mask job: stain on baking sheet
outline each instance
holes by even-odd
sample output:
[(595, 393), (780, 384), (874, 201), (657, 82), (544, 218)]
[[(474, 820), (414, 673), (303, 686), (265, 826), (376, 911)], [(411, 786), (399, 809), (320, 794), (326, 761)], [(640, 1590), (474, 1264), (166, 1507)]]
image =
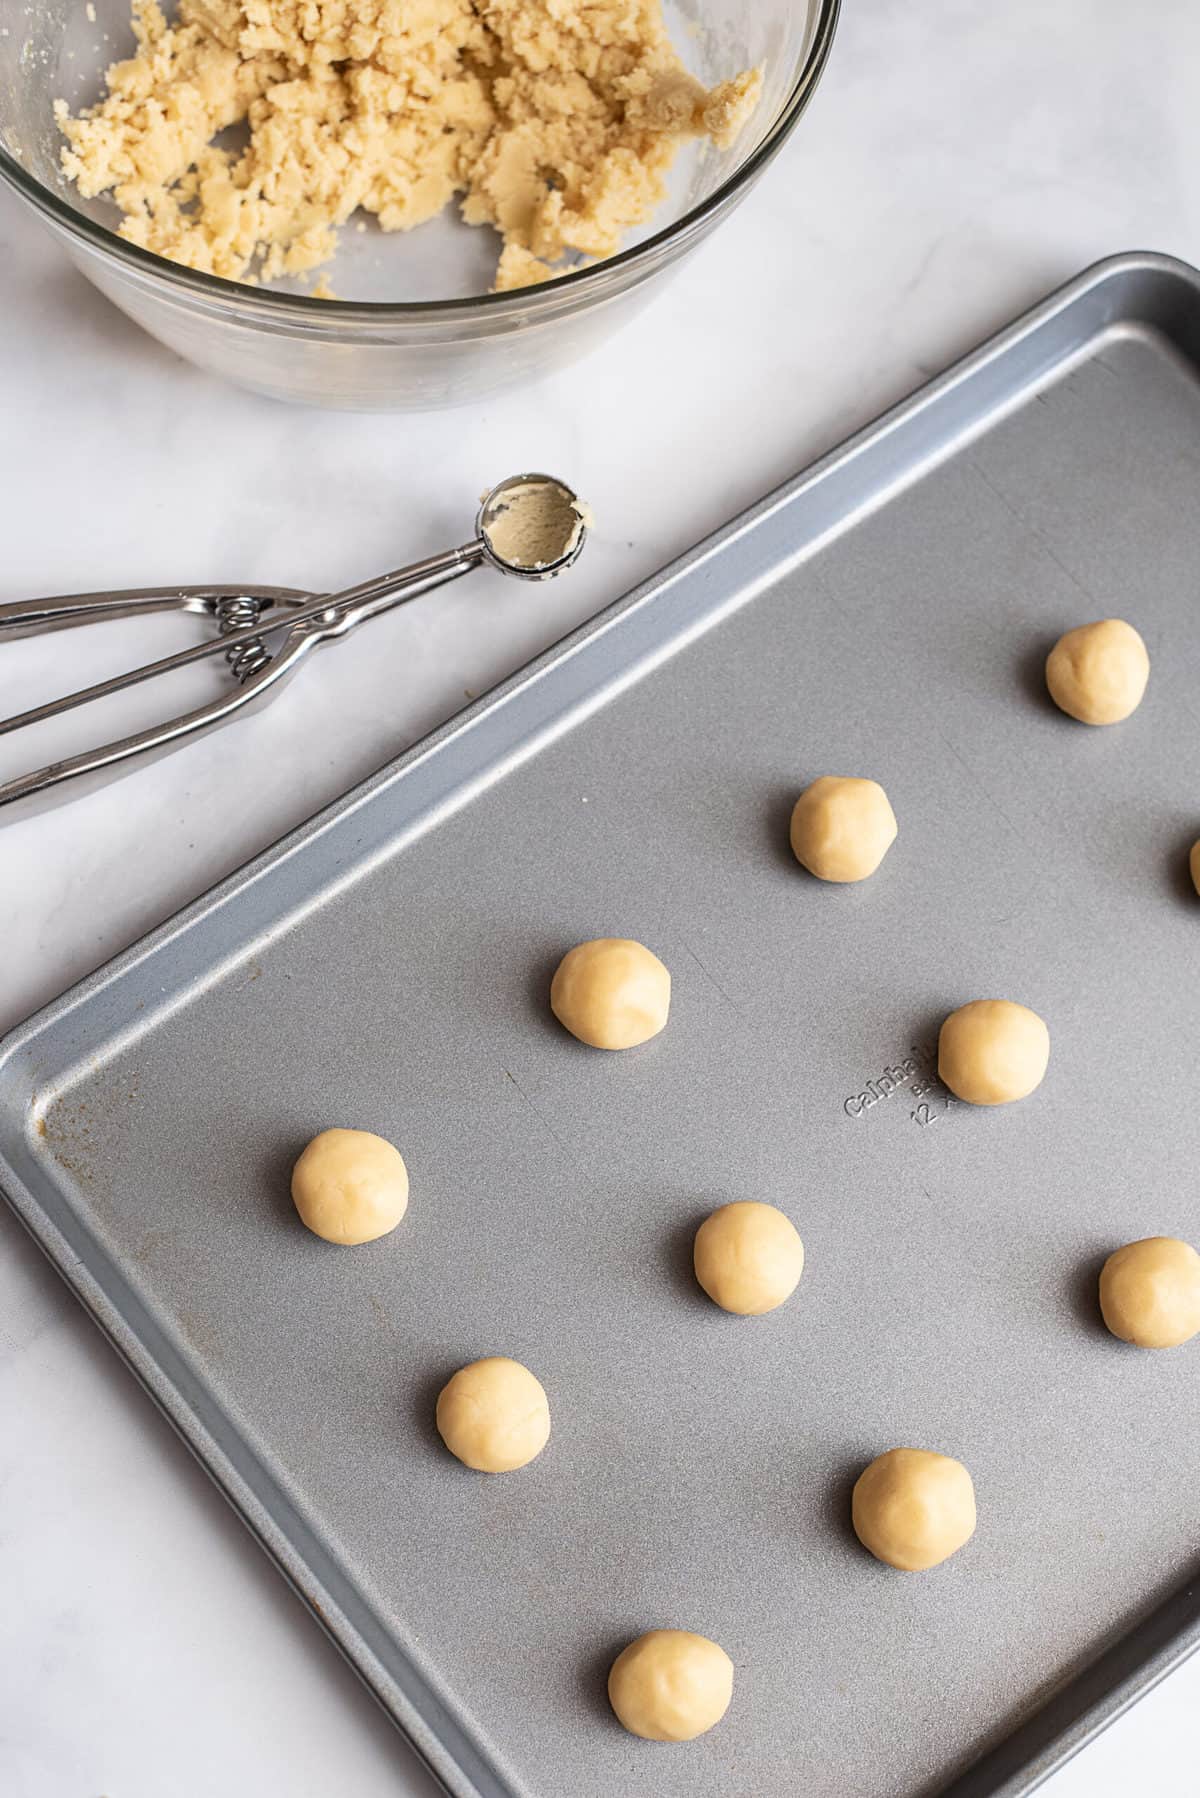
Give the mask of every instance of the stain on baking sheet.
[(89, 1202), (104, 1222), (112, 1216), (115, 1197), (105, 1168), (114, 1158), (112, 1153), (132, 1124), (132, 1115), (139, 1102), (139, 1078), (136, 1071), (116, 1070), (91, 1082), (87, 1097), (70, 1091), (62, 1098), (52, 1101), (37, 1121), (35, 1129), (52, 1157), (88, 1195)]

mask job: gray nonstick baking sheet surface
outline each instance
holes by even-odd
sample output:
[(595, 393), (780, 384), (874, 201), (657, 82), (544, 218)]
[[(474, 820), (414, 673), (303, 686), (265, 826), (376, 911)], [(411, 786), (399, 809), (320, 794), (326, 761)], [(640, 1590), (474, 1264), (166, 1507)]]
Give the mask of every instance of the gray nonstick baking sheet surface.
[[(1093, 1301), (1100, 1260), (1121, 1241), (1155, 1232), (1200, 1237), (1195, 996), (1200, 905), (1187, 882), (1186, 847), (1200, 831), (1200, 276), (1157, 257), (1124, 257), (1090, 272), (845, 448), (768, 499), (10, 1037), (0, 1053), (0, 1179), (10, 1202), (450, 1791), (465, 1798), (885, 1798), (1023, 1791), (1197, 1641), (1198, 1350), (1148, 1355), (1106, 1337)], [(865, 1460), (899, 1442), (961, 1456), (976, 1478), (980, 1527), (967, 1549), (934, 1573), (901, 1576), (867, 1558), (848, 1530), (849, 1485)], [(636, 1742), (607, 1713), (603, 1675), (620, 1644), (662, 1623), (712, 1635), (736, 1662), (735, 1700), (722, 1726), (687, 1748)], [(413, 1176), (410, 1212), (394, 1236), (353, 1252), (322, 1246), (293, 1217), (287, 1172), (304, 1140), (333, 1122), (375, 1129), (400, 1144)], [(547, 980), (565, 947), (597, 933), (644, 939), (674, 975), (670, 1027), (642, 1050), (613, 1057), (581, 1048), (548, 1017)], [(438, 1446), (432, 1401), (455, 1365), (493, 1351), (526, 1361), (548, 1388), (555, 1427), (548, 1451), (519, 1475), (472, 1476)], [(989, 993), (1026, 1001), (1050, 1022), (1048, 1080), (1030, 1102), (993, 1112), (948, 1105), (924, 1058), (947, 1009)], [(808, 1267), (794, 1300), (762, 1320), (721, 1315), (691, 1283), (690, 1234), (709, 1207), (742, 1196), (782, 1205), (805, 1237)], [(791, 860), (787, 816), (798, 788), (825, 771), (871, 774), (887, 785), (901, 833), (878, 876), (858, 888), (824, 887)], [(1137, 623), (1154, 659), (1147, 700), (1127, 725), (1092, 732), (1053, 711), (1039, 673), (1048, 643), (1067, 626), (1115, 613)]]

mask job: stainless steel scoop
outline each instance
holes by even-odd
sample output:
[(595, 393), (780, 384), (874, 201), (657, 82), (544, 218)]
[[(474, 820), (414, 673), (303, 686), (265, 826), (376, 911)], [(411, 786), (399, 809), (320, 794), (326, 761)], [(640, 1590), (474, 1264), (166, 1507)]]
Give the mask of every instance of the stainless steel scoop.
[[(99, 773), (127, 760), (172, 747), (182, 739), (211, 728), (270, 693), (320, 643), (343, 636), (362, 623), (462, 575), (482, 563), (527, 581), (551, 578), (575, 563), (587, 537), (587, 512), (570, 488), (550, 475), (537, 473), (511, 476), (485, 494), (477, 516), (475, 537), (464, 545), (333, 594), (316, 595), (287, 588), (203, 586), (81, 594), (0, 605), (0, 641), (95, 622), (176, 609), (213, 617), (221, 634), (205, 642), (0, 721), (1, 736), (213, 655), (224, 655), (236, 684), (230, 694), (144, 730), (0, 784), (0, 808), (51, 793), (63, 783)], [(537, 510), (534, 531), (511, 528), (517, 507)], [(273, 651), (263, 640), (280, 631), (286, 633)]]

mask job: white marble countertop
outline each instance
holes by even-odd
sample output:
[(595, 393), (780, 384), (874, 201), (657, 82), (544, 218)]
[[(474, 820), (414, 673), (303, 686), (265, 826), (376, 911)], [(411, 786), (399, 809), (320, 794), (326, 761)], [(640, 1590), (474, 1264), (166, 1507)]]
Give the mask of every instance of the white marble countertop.
[[(1112, 250), (1154, 247), (1200, 263), (1200, 18), (1193, 0), (1151, 0), (1135, 14), (1115, 1), (849, 0), (828, 76), (796, 140), (739, 212), (623, 335), (577, 368), (473, 413), (373, 420), (288, 410), (217, 385), (155, 346), (90, 290), (10, 197), (0, 198), (1, 600), (46, 591), (205, 578), (334, 586), (457, 539), (482, 486), (522, 465), (558, 470), (590, 498), (600, 522), (586, 559), (568, 579), (534, 590), (482, 576), (363, 632), (303, 674), (259, 715), (68, 808), (2, 828), (0, 1030), (6, 1029), (560, 634), (1070, 274)], [(5, 1798), (393, 1797), (433, 1791), (408, 1752), (16, 1226), (0, 1215), (0, 1781)], [(1052, 1798), (1195, 1797), (1200, 1656), (1048, 1784)], [(111, 627), (7, 648), (1, 712), (125, 664), (129, 635)], [(167, 621), (141, 643), (179, 642)]]

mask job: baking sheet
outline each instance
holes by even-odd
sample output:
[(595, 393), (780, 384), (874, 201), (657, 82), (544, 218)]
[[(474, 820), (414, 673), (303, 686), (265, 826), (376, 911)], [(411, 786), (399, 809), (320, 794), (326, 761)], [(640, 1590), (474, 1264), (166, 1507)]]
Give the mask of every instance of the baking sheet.
[[(913, 400), (674, 566), (9, 1038), (0, 1055), (0, 1183), (11, 1203), (451, 1792), (466, 1798), (774, 1798), (1020, 1792), (1195, 1644), (1196, 1462), (1200, 1400), (1193, 1353), (1138, 1355), (1105, 1336), (1092, 1302), (1099, 1261), (1128, 1237), (1200, 1233), (1193, 1061), (1197, 913), (1185, 848), (1200, 831), (1198, 275), (1161, 258), (1126, 257), (1093, 270)], [(868, 1560), (847, 1530), (848, 1487), (866, 1459), (898, 1441), (959, 1454), (976, 1478), (981, 1524), (970, 1546), (935, 1574), (904, 1578)], [(620, 1644), (659, 1623), (694, 1628), (721, 1641), (738, 1667), (734, 1706), (719, 1729), (683, 1750), (637, 1743), (607, 1713), (603, 1674)], [(330, 1251), (295, 1224), (286, 1174), (306, 1137), (335, 1121), (380, 1130), (404, 1149), (413, 1203), (395, 1236), (354, 1252)], [(567, 945), (600, 933), (647, 941), (674, 974), (671, 1026), (641, 1051), (607, 1058), (576, 1045), (546, 1015), (548, 975)], [(432, 1400), (456, 1364), (493, 1351), (525, 1360), (548, 1387), (555, 1426), (549, 1450), (520, 1476), (472, 1477), (437, 1446)], [(940, 1016), (981, 992), (1018, 997), (1050, 1021), (1051, 1074), (1034, 1100), (996, 1113), (955, 1106), (922, 1073)], [(700, 1297), (688, 1275), (691, 1231), (712, 1204), (766, 1198), (795, 1218), (809, 1255), (796, 1299), (765, 1320), (726, 1318)], [(785, 823), (796, 790), (824, 771), (868, 772), (885, 782), (902, 830), (878, 877), (857, 890), (822, 887), (791, 861)], [(1113, 613), (1139, 625), (1155, 663), (1146, 703), (1126, 727), (1093, 733), (1054, 712), (1038, 675), (1048, 642), (1069, 625)], [(860, 1100), (908, 1062), (916, 1071), (870, 1107)]]

